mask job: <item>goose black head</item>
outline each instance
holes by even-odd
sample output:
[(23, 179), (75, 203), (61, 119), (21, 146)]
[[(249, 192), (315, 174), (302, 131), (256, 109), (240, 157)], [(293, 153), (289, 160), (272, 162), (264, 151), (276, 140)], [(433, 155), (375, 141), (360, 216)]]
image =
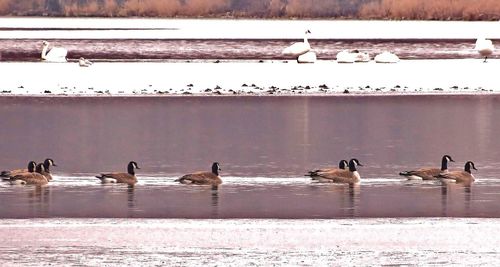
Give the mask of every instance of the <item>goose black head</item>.
[(466, 172), (471, 173), (471, 168), (475, 170), (478, 170), (475, 167), (474, 163), (471, 161), (467, 161), (465, 165), (465, 168), (464, 168)]
[(43, 164), (45, 169), (48, 170), (50, 169), (50, 166), (57, 166), (54, 161), (53, 159), (49, 158), (45, 159), (45, 160)]
[(45, 169), (43, 163), (40, 163), (36, 165), (36, 172), (41, 174), (41, 173), (45, 171)]
[(214, 162), (212, 165), (212, 173), (218, 176), (219, 175), (219, 171), (222, 171), (221, 167), (220, 169), (220, 164), (218, 162)]
[(127, 170), (129, 174), (134, 175), (135, 173), (135, 169), (140, 169), (140, 168), (136, 162), (134, 161), (130, 161), (128, 165)]
[(448, 162), (456, 162), (451, 158), (452, 157), (448, 155), (444, 155), (442, 158), (442, 164), (441, 169), (442, 171), (447, 170), (448, 166)]
[(347, 161), (345, 160), (341, 160), (339, 163), (339, 169), (346, 169), (349, 165)]
[(358, 159), (354, 158), (349, 161), (349, 170), (352, 171), (356, 171), (356, 166), (363, 166), (359, 161)]
[(28, 164), (28, 171), (30, 172), (34, 172), (36, 168), (37, 165), (36, 162), (32, 161), (31, 160)]

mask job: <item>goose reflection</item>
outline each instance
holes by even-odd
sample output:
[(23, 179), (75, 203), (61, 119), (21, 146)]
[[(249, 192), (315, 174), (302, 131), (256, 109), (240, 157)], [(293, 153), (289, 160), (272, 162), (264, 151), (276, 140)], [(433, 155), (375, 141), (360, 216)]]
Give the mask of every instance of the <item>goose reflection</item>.
[[(442, 181), (440, 190), (441, 194), (441, 215), (445, 217), (452, 216), (470, 216), (470, 211), (472, 195), (472, 190), (471, 183), (457, 183), (453, 181)], [(463, 201), (459, 199), (463, 197)]]

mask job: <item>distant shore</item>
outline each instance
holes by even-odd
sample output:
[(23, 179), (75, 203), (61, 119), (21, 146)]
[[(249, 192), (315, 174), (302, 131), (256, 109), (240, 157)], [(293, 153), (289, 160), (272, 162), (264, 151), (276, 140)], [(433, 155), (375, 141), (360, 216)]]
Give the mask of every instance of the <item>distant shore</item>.
[(3, 75), (0, 81), (0, 96), (168, 96), (205, 95), (350, 95), (442, 95), (500, 94), (500, 76), (496, 74), (500, 66), (500, 60), (489, 60), (486, 64), (480, 59), (461, 59), (459, 60), (406, 60), (393, 64), (366, 63), (340, 64), (335, 61), (319, 61), (313, 64), (303, 64), (266, 61), (262, 63), (250, 62), (193, 63), (177, 62), (99, 62), (89, 67), (79, 67), (77, 62), (61, 63), (27, 62), (0, 62), (0, 71)]

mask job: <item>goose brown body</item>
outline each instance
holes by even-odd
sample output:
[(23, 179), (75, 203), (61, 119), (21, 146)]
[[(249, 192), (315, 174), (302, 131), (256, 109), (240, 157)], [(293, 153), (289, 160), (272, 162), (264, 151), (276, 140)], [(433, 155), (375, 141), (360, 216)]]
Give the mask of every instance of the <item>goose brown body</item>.
[(219, 171), (221, 171), (219, 163), (215, 162), (212, 165), (212, 172), (198, 172), (187, 174), (183, 176), (176, 180), (176, 181), (181, 183), (184, 184), (207, 185), (212, 185), (216, 186), (222, 184), (222, 180), (219, 176)]
[(349, 162), (349, 169), (337, 169), (327, 172), (318, 173), (318, 180), (322, 182), (346, 183), (356, 183), (360, 181), (360, 176), (355, 166), (364, 166), (356, 159), (351, 159)]
[(436, 168), (428, 167), (420, 168), (415, 170), (407, 171), (400, 172), (399, 175), (407, 177), (409, 179), (435, 180), (438, 175), (448, 172), (448, 162), (454, 162), (454, 160), (448, 155), (444, 155), (442, 158), (441, 168)]
[(445, 173), (444, 173), (437, 175), (437, 178), (444, 179), (453, 180), (458, 183), (472, 183), (475, 179), (471, 172), (471, 168), (475, 170), (477, 170), (475, 167), (474, 163), (472, 161), (468, 161), (465, 165), (463, 171), (452, 171)]
[(127, 173), (121, 172), (102, 173), (99, 175), (95, 177), (99, 179), (100, 179), (102, 183), (125, 183), (131, 185), (133, 185), (137, 183), (137, 178), (135, 175), (135, 169), (140, 169), (135, 161), (130, 161), (127, 167)]
[(339, 163), (338, 167), (332, 167), (319, 169), (307, 172), (309, 173), (304, 176), (308, 176), (310, 177), (314, 180), (317, 180), (317, 177), (322, 173), (331, 172), (339, 170), (345, 170), (348, 166), (348, 162), (345, 160), (341, 160)]
[(37, 185), (44, 185), (48, 183), (47, 179), (42, 173), (44, 170), (43, 164), (41, 163), (36, 166), (36, 172), (26, 172), (17, 174), (13, 176), (11, 176), (10, 180), (12, 184), (18, 184)]

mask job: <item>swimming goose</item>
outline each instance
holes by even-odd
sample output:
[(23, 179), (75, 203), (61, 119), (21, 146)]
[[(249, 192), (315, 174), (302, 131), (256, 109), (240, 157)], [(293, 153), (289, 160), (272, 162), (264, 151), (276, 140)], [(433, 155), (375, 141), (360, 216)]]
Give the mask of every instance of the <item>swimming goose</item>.
[(483, 58), (484, 56), (484, 61), (482, 62), (487, 62), (487, 60), (488, 56), (492, 55), (494, 50), (494, 46), (491, 40), (490, 40), (483, 38), (478, 38), (476, 41), (475, 45), (475, 49)]
[(314, 180), (318, 180), (318, 174), (321, 173), (328, 172), (341, 169), (342, 170), (346, 169), (347, 166), (348, 168), (348, 162), (345, 160), (341, 160), (338, 165), (338, 168), (333, 167), (327, 168), (317, 169), (312, 171), (308, 171), (308, 174), (304, 175), (310, 177)]
[(36, 167), (36, 172), (28, 172), (20, 173), (15, 175), (10, 178), (10, 183), (13, 184), (34, 185), (44, 185), (48, 183), (48, 182), (47, 178), (41, 173), (44, 171), (44, 167), (42, 163), (39, 163)]
[(432, 180), (436, 179), (436, 176), (440, 174), (448, 172), (448, 162), (454, 162), (454, 160), (448, 155), (443, 155), (442, 160), (441, 169), (437, 168), (421, 168), (416, 170), (410, 171), (404, 171), (399, 173), (399, 175), (407, 177), (409, 179), (413, 179)]
[(347, 183), (356, 183), (360, 181), (360, 176), (355, 166), (363, 166), (358, 159), (353, 158), (349, 162), (349, 169), (345, 170), (346, 169), (337, 169), (326, 172), (318, 173), (318, 179), (320, 182), (324, 182)]
[(45, 160), (43, 164), (44, 168), (44, 171), (41, 173), (48, 179), (46, 180), (51, 181), (53, 179), (50, 171), (50, 167), (53, 166), (57, 167), (57, 166), (52, 159), (49, 158), (45, 159)]
[(464, 167), (464, 171), (455, 171), (444, 173), (437, 175), (437, 178), (452, 180), (456, 181), (458, 183), (470, 183), (474, 181), (475, 179), (474, 177), (471, 173), (471, 168), (475, 170), (477, 170), (475, 167), (474, 163), (471, 161), (467, 161)]
[(212, 171), (210, 172), (197, 172), (185, 175), (174, 181), (184, 184), (207, 185), (211, 185), (216, 186), (222, 183), (222, 181), (220, 177), (219, 176), (219, 171), (222, 171), (218, 162), (214, 162), (212, 165)]
[(31, 160), (28, 164), (28, 165), (27, 169), (18, 169), (7, 171), (2, 171), (0, 174), (0, 178), (1, 176), (3, 180), (10, 180), (11, 177), (18, 174), (23, 173), (30, 172), (34, 172), (36, 167), (36, 162), (32, 161)]
[(282, 52), (282, 54), (294, 56), (299, 56), (308, 52), (311, 48), (307, 37), (311, 32), (308, 30), (306, 30), (303, 42), (297, 42), (284, 49)]
[(137, 183), (137, 179), (135, 175), (135, 169), (140, 169), (136, 162), (134, 161), (130, 161), (127, 167), (127, 173), (121, 173), (117, 172), (109, 173), (102, 173), (98, 176), (94, 176), (99, 179), (100, 179), (102, 183), (125, 183), (131, 185), (135, 185), (133, 184)]

